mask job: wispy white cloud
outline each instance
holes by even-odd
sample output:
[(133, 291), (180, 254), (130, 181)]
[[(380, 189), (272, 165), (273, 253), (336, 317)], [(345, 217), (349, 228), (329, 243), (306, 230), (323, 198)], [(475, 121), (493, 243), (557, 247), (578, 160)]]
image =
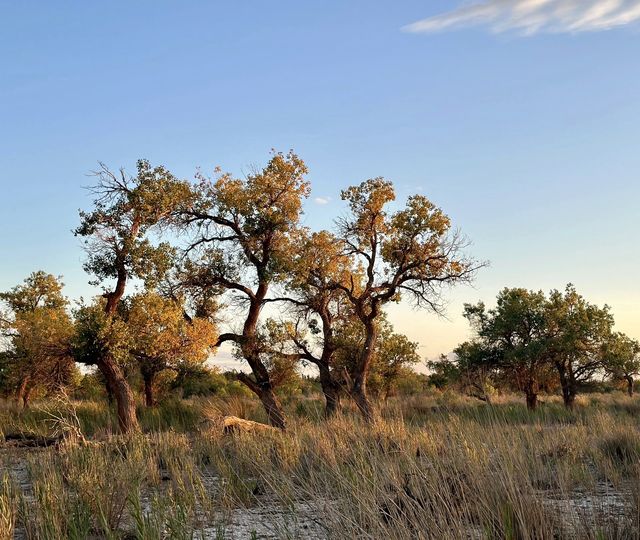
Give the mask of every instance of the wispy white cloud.
[(314, 197), (314, 202), (319, 205), (324, 205), (328, 204), (331, 200), (331, 198), (329, 197), (316, 197), (315, 199)]
[(403, 28), (404, 31), (429, 33), (475, 26), (485, 26), (495, 33), (514, 31), (527, 35), (532, 35), (540, 32), (557, 33), (569, 33), (603, 31), (640, 21), (640, 0), (486, 0), (466, 3), (453, 10), (418, 21)]

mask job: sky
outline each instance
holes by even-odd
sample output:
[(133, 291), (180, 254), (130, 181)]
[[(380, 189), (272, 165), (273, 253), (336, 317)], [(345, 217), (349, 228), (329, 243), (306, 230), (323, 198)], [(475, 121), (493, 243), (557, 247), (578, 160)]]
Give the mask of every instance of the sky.
[(405, 303), (388, 309), (396, 329), (419, 343), (421, 356), (429, 358), (448, 352), (471, 334), (461, 314), (465, 301), (492, 304), (498, 291), (505, 286), (549, 290), (573, 283), (591, 302), (611, 305), (619, 330), (640, 339), (639, 233), (640, 161), (640, 0), (488, 0), (484, 2), (391, 0), (235, 2), (141, 0), (134, 2), (0, 2), (0, 291), (12, 287), (37, 268), (63, 277), (71, 298), (96, 294), (82, 270), (83, 251), (70, 231), (78, 224), (78, 208), (90, 208), (87, 175), (99, 162), (133, 171), (138, 157), (166, 166), (179, 177), (192, 178), (196, 170), (211, 171), (217, 165), (238, 175), (267, 161), (270, 149), (294, 150), (308, 163), (313, 192), (305, 207), (305, 224), (316, 229), (333, 227), (333, 219), (345, 213), (339, 190), (372, 177), (383, 176), (395, 182), (399, 204), (409, 195), (421, 192), (443, 209), (472, 242), (469, 253), (490, 263), (471, 286), (450, 291), (446, 318), (414, 311)]

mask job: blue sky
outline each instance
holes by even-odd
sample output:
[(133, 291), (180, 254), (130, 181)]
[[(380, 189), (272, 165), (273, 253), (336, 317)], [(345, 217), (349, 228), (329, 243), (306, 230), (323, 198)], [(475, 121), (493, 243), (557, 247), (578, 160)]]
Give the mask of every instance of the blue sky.
[(461, 314), (463, 301), (492, 300), (501, 287), (560, 288), (572, 281), (591, 301), (611, 304), (620, 329), (640, 339), (639, 234), (640, 162), (640, 2), (636, 0), (490, 0), (463, 4), (459, 1), (183, 2), (152, 0), (132, 2), (0, 2), (0, 289), (7, 289), (37, 268), (64, 276), (70, 297), (93, 294), (81, 269), (83, 253), (70, 231), (77, 223), (77, 209), (89, 205), (86, 174), (100, 161), (132, 169), (140, 156), (165, 165), (180, 177), (191, 177), (198, 166), (209, 172), (216, 164), (237, 174), (268, 159), (269, 148), (295, 149), (309, 164), (314, 193), (307, 205), (306, 223), (313, 227), (332, 227), (332, 219), (344, 210), (339, 200), (339, 189), (377, 175), (394, 180), (400, 199), (419, 191), (441, 206), (473, 241), (472, 254), (492, 264), (479, 274), (475, 287), (452, 291), (447, 320), (401, 306), (389, 310), (398, 329), (421, 343), (424, 357), (446, 352), (469, 334)]

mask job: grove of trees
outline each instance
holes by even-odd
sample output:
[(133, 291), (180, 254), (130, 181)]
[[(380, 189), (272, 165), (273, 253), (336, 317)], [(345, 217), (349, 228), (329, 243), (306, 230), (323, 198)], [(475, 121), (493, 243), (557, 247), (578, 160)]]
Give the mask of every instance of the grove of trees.
[(598, 377), (625, 381), (629, 395), (633, 394), (634, 378), (640, 371), (640, 343), (621, 333), (613, 331), (614, 321), (608, 306), (600, 307), (590, 303), (576, 291), (573, 285), (568, 285), (564, 291), (553, 290), (547, 296), (541, 291), (532, 291), (520, 288), (504, 289), (498, 294), (496, 308), (489, 309), (481, 302), (475, 305), (465, 304), (464, 315), (469, 321), (475, 334), (474, 340), (459, 345), (455, 350), (453, 359), (443, 359), (431, 363), (431, 367), (440, 376), (441, 384), (452, 383), (468, 394), (490, 403), (492, 391), (502, 386), (524, 393), (528, 409), (537, 408), (539, 392), (559, 387), (566, 408), (572, 408), (580, 390), (588, 387)]
[[(387, 399), (420, 360), (416, 344), (394, 330), (386, 316), (385, 307), (404, 299), (423, 311), (441, 315), (448, 287), (471, 282), (483, 264), (468, 255), (466, 238), (452, 226), (450, 218), (423, 195), (412, 195), (402, 204), (396, 203), (393, 183), (377, 177), (341, 191), (348, 212), (335, 220), (334, 230), (311, 231), (303, 222), (303, 202), (311, 194), (306, 165), (295, 153), (274, 153), (267, 164), (241, 179), (217, 170), (213, 178), (198, 174), (193, 182), (179, 179), (166, 169), (139, 160), (135, 177), (100, 165), (92, 188), (93, 208), (81, 212), (75, 235), (83, 240), (86, 252), (84, 268), (103, 292), (91, 301), (71, 304), (64, 295), (61, 279), (38, 270), (8, 292), (0, 293), (1, 315), (0, 390), (27, 406), (33, 392), (54, 393), (82, 376), (76, 365), (96, 367), (95, 375), (114, 404), (122, 432), (138, 431), (136, 389), (141, 389), (146, 407), (156, 405), (158, 380), (169, 377), (191, 393), (224, 383), (205, 368), (206, 360), (224, 343), (232, 344), (236, 357), (245, 361), (249, 371), (234, 374), (238, 381), (261, 401), (270, 424), (285, 429), (288, 421), (278, 393), (296, 377), (301, 366), (316, 366), (327, 418), (336, 414), (345, 399), (353, 400), (366, 422), (377, 420), (376, 399)], [(535, 409), (540, 391), (559, 387), (567, 407), (572, 407), (579, 391), (599, 374), (625, 383), (630, 396), (640, 369), (639, 343), (615, 331), (609, 309), (590, 304), (570, 286), (548, 294), (520, 289), (505, 289), (499, 294), (496, 307), (488, 310), (483, 303), (464, 307), (476, 337), (456, 348), (452, 357), (429, 363), (435, 385), (451, 385), (490, 404), (496, 389), (508, 387), (524, 393), (528, 408)]]

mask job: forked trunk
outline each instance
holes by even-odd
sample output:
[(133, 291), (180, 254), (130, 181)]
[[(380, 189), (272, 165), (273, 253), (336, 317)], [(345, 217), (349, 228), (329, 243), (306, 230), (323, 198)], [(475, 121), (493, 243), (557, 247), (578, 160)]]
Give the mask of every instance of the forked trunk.
[(98, 366), (103, 375), (108, 382), (107, 383), (112, 390), (116, 401), (118, 422), (120, 430), (124, 433), (139, 431), (140, 428), (137, 420), (135, 402), (135, 397), (120, 367), (110, 357), (105, 357), (98, 360)]

